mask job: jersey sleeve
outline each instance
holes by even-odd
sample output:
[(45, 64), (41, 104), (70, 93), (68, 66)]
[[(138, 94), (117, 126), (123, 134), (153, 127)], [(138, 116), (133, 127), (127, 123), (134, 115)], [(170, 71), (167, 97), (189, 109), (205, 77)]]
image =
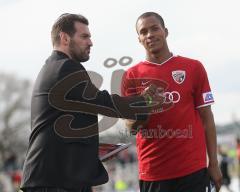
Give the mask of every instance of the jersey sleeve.
[(210, 87), (209, 82), (206, 71), (202, 64), (199, 62), (198, 62), (195, 69), (194, 76), (194, 104), (196, 108), (198, 108), (210, 105), (214, 103), (214, 100), (212, 92)]

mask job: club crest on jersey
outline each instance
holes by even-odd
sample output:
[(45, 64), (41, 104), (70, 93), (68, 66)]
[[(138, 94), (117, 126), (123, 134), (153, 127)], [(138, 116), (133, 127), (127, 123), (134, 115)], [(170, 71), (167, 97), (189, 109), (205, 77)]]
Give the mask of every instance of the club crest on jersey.
[(203, 97), (204, 103), (213, 102), (214, 101), (213, 94), (210, 92), (205, 92), (207, 93), (203, 93)]
[(176, 71), (172, 71), (172, 76), (173, 78), (176, 83), (180, 84), (184, 82), (186, 76), (186, 72), (182, 70), (178, 70)]

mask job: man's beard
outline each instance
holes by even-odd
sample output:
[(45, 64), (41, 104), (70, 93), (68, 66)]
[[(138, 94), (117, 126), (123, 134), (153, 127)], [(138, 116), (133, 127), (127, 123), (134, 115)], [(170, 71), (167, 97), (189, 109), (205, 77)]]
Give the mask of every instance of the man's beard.
[(69, 48), (69, 52), (73, 60), (79, 62), (85, 62), (89, 60), (89, 55), (84, 52), (84, 51), (79, 49), (78, 47), (77, 49), (76, 43), (72, 40), (70, 40)]

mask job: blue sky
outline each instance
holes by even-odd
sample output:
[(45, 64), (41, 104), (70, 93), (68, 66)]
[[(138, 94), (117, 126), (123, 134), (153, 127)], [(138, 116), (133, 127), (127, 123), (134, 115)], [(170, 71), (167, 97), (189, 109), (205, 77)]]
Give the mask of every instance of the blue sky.
[(229, 123), (234, 118), (240, 120), (240, 78), (238, 78), (240, 69), (240, 29), (239, 22), (240, 14), (239, 10), (240, 4), (239, 0), (210, 0), (193, 1), (191, 0), (173, 0), (165, 1), (141, 0), (135, 1), (124, 0), (118, 1), (106, 0), (98, 1), (90, 0), (86, 1), (80, 0), (43, 0), (39, 1), (23, 0), (0, 0), (1, 45), (0, 48), (0, 71), (15, 74), (21, 77), (28, 78), (34, 80), (45, 60), (51, 52), (52, 48), (50, 38), (50, 33), (51, 27), (55, 19), (61, 14), (65, 12), (84, 14), (90, 21), (90, 28), (94, 45), (91, 52), (91, 60), (84, 64), (88, 70), (92, 70), (101, 74), (104, 78), (104, 84), (102, 88), (109, 89), (111, 75), (114, 70), (123, 68), (120, 65), (110, 69), (104, 68), (103, 63), (106, 58), (111, 57), (119, 59), (123, 56), (130, 56), (134, 59), (132, 65), (140, 60), (143, 60), (145, 55), (144, 50), (139, 44), (137, 38), (134, 26), (137, 18), (140, 14), (146, 11), (155, 11), (159, 13), (164, 17), (166, 25), (169, 31), (168, 43), (171, 50), (174, 54), (194, 58), (200, 60), (204, 65), (207, 71), (216, 102), (213, 107), (216, 121), (219, 124)]

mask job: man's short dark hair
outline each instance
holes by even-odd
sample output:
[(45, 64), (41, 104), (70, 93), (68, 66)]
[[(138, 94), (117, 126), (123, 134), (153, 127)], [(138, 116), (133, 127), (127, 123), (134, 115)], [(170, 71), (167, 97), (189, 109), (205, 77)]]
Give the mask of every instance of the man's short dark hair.
[(163, 19), (162, 16), (161, 17), (158, 13), (152, 12), (146, 12), (142, 14), (141, 14), (138, 18), (136, 22), (136, 27), (137, 29), (137, 24), (140, 19), (143, 19), (148, 17), (153, 16), (158, 19), (160, 23), (162, 26), (163, 27), (165, 28), (165, 24)]
[(59, 45), (60, 39), (60, 32), (64, 32), (68, 34), (71, 38), (73, 36), (76, 31), (75, 26), (74, 27), (75, 22), (79, 22), (84, 24), (87, 25), (89, 24), (88, 19), (83, 16), (79, 14), (75, 14), (65, 13), (59, 17), (53, 25), (52, 28), (51, 33), (51, 37), (53, 46), (55, 45)]

